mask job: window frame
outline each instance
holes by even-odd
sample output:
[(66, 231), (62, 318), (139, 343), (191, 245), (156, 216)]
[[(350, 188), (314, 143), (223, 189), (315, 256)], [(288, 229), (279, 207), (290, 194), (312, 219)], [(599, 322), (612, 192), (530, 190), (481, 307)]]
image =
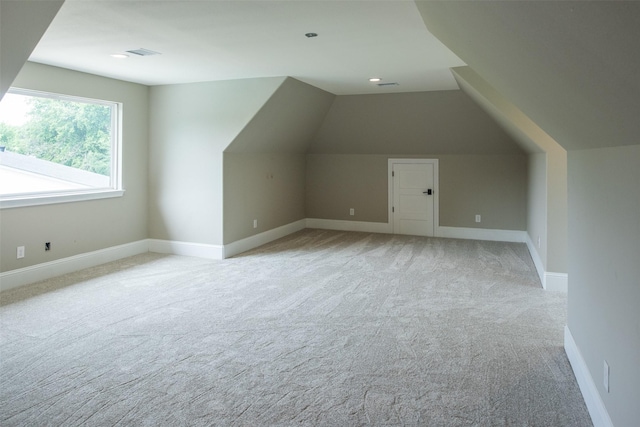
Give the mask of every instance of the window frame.
[(119, 197), (123, 196), (125, 191), (122, 185), (122, 141), (123, 103), (114, 101), (48, 92), (15, 87), (11, 87), (6, 94), (14, 94), (44, 98), (109, 106), (112, 110), (111, 119), (111, 160), (110, 183), (109, 187), (96, 187), (85, 189), (58, 190), (11, 194), (5, 195), (0, 194), (0, 209), (73, 202)]

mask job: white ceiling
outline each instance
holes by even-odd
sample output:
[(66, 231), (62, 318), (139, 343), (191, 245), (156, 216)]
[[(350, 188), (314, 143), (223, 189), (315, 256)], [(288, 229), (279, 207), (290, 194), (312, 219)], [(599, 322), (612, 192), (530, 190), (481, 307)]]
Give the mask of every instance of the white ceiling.
[[(310, 1), (306, 0), (284, 1), (216, 1), (132, 1), (67, 0), (30, 57), (32, 61), (149, 85), (154, 85), (276, 76), (290, 76), (337, 95), (458, 89), (449, 68), (465, 64), (428, 32), (414, 2), (405, 0), (383, 1)], [(163, 53), (155, 56), (114, 59), (109, 55), (139, 48), (144, 48)], [(384, 82), (397, 82), (400, 86), (380, 87), (368, 81), (369, 77), (381, 77)], [(318, 33), (316, 38), (304, 37), (309, 32)]]

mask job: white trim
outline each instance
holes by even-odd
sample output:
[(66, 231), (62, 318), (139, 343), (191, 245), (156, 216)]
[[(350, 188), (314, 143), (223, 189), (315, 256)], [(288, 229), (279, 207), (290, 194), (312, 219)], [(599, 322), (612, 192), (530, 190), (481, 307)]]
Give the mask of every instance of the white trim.
[(545, 269), (544, 264), (532, 240), (528, 233), (526, 233), (526, 238), (525, 242), (527, 246), (532, 259), (536, 268), (542, 287), (546, 289), (545, 278)]
[[(196, 257), (219, 260), (233, 256), (306, 228), (392, 234), (393, 228), (391, 223), (306, 218), (226, 245), (216, 245), (154, 239), (148, 239), (91, 252), (32, 266), (0, 273), (0, 290), (6, 290), (49, 278), (146, 252), (152, 252)], [(436, 227), (436, 237), (513, 242), (526, 242), (544, 288), (551, 291), (567, 292), (568, 275), (564, 273), (544, 272), (540, 258), (536, 251), (532, 249), (532, 243), (527, 233), (523, 231), (463, 228), (458, 227)]]
[(351, 231), (375, 233), (392, 234), (392, 224), (387, 223), (356, 221), (306, 218), (306, 228), (322, 229), (344, 231)]
[(477, 228), (451, 227), (441, 226), (436, 228), (436, 237), (462, 239), (479, 240), (494, 241), (511, 242), (524, 243), (526, 231), (512, 230), (486, 229)]
[(228, 258), (238, 254), (260, 246), (306, 228), (306, 220), (302, 219), (255, 235), (224, 245), (223, 250), (223, 257)]
[[(498, 241), (524, 243), (526, 232), (517, 230), (480, 229), (457, 227), (436, 227), (436, 237), (478, 240)], [(393, 234), (393, 227), (391, 223), (366, 222), (356, 221), (338, 220), (307, 218), (306, 223), (307, 228), (327, 229), (332, 230)]]
[(100, 199), (120, 197), (124, 195), (124, 190), (110, 190), (92, 190), (87, 192), (83, 192), (63, 194), (52, 194), (40, 193), (36, 195), (11, 197), (7, 195), (0, 199), (0, 209), (4, 209), (22, 207), (43, 205), (93, 200)]
[(564, 348), (571, 365), (593, 423), (594, 427), (614, 427), (594, 381), (582, 356), (580, 351), (573, 338), (568, 326), (565, 326), (564, 341)]
[(187, 256), (211, 259), (223, 259), (224, 255), (224, 247), (220, 245), (205, 244), (179, 241), (174, 241), (155, 239), (149, 239), (148, 244), (149, 252)]
[(434, 235), (437, 235), (437, 230), (439, 226), (439, 159), (414, 158), (388, 158), (388, 217), (391, 230), (387, 233), (394, 233), (393, 224), (393, 197), (394, 185), (392, 173), (394, 164), (432, 164), (434, 173), (433, 193), (434, 201), (433, 208), (434, 210), (433, 215)]
[(111, 111), (111, 126), (110, 145), (111, 153), (110, 176), (110, 185), (103, 187), (92, 186), (88, 189), (81, 191), (40, 191), (28, 194), (20, 194), (13, 196), (9, 194), (0, 198), (0, 209), (34, 206), (92, 200), (124, 196), (124, 190), (122, 186), (122, 141), (123, 103), (111, 100), (90, 98), (53, 92), (49, 92), (15, 87), (10, 87), (6, 93), (37, 98), (46, 98), (61, 101), (68, 101), (76, 103), (99, 105), (109, 107)]
[(546, 290), (567, 293), (568, 291), (568, 275), (565, 273), (545, 272), (545, 278), (543, 284), (543, 286)]
[[(527, 234), (525, 231), (515, 230), (484, 229), (456, 227), (447, 227), (441, 226), (436, 228), (436, 237), (478, 240), (496, 241), (524, 243)], [(338, 220), (307, 218), (307, 228), (327, 229), (331, 230), (367, 232), (393, 234), (393, 228), (391, 223), (363, 222), (358, 221)], [(549, 273), (557, 276), (563, 273)]]
[(148, 243), (146, 239), (138, 241), (94, 251), (81, 254), (32, 266), (0, 273), (0, 290), (4, 291), (10, 289), (59, 276), (65, 274), (135, 255), (148, 252)]
[(567, 293), (568, 291), (568, 276), (566, 273), (548, 272), (546, 271), (541, 258), (532, 240), (528, 233), (525, 233), (526, 240), (525, 241), (535, 266), (543, 288), (546, 290)]

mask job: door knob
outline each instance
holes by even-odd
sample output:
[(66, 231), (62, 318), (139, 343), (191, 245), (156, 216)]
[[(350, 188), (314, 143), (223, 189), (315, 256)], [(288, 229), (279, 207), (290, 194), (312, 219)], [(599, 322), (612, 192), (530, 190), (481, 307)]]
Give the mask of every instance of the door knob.
[(432, 195), (432, 189), (428, 189), (428, 190), (423, 192), (423, 194)]

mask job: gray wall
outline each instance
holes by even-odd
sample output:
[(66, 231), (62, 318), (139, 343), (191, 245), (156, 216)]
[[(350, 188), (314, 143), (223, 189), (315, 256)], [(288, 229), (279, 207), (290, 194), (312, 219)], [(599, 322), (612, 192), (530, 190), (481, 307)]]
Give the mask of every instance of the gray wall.
[[(441, 226), (513, 230), (524, 230), (526, 226), (526, 191), (527, 169), (525, 154), (501, 155), (425, 155), (419, 157), (439, 160), (439, 217)], [(404, 158), (397, 155), (308, 154), (307, 158), (306, 191), (306, 215), (310, 218), (379, 222), (388, 222), (388, 158)], [(475, 214), (482, 214), (482, 223), (475, 223)], [(349, 208), (355, 208), (355, 216), (349, 216)]]
[[(507, 100), (480, 76), (468, 67), (456, 67), (452, 71), (461, 88), (497, 122), (530, 157), (529, 161), (527, 219), (527, 231), (546, 272), (567, 273), (567, 172), (566, 151), (542, 129), (514, 105)], [(544, 153), (544, 165), (541, 160), (540, 153)], [(540, 247), (536, 244), (540, 236)]]
[[(304, 194), (305, 186), (305, 156), (301, 154), (273, 153), (274, 154), (224, 153), (224, 243), (230, 243), (305, 218)], [(253, 229), (253, 219), (258, 219), (258, 227)]]
[[(571, 245), (569, 255), (569, 279), (568, 325), (587, 365), (615, 426), (635, 426), (640, 417), (640, 305), (640, 145), (624, 147), (569, 151), (569, 236)], [(605, 392), (602, 384), (603, 359), (610, 365), (610, 393)]]
[[(341, 96), (336, 98), (309, 149), (307, 157), (307, 191), (306, 195), (307, 217), (314, 218), (382, 222), (388, 222), (388, 194), (387, 159), (407, 157), (439, 158), (440, 186), (440, 226), (519, 230), (526, 230), (526, 188), (527, 166), (525, 153), (502, 128), (462, 91), (442, 91), (415, 93)], [(475, 223), (475, 214), (482, 214), (482, 223)], [(349, 208), (355, 208), (355, 216), (349, 216)]]
[(151, 238), (186, 242), (223, 245), (223, 151), (240, 133), (284, 81), (284, 77), (252, 79), (151, 87), (150, 92), (151, 120), (149, 150), (149, 232)]
[[(230, 243), (305, 218), (305, 154), (317, 130), (336, 96), (291, 78), (287, 78), (228, 147), (223, 155), (224, 171), (224, 243)], [(258, 219), (258, 228), (253, 228), (253, 219)]]
[[(122, 166), (124, 196), (117, 198), (29, 207), (6, 209), (0, 210), (1, 259), (0, 270), (4, 272), (135, 241), (147, 238), (147, 164), (146, 160), (148, 148), (148, 88), (144, 86), (34, 63), (26, 63), (14, 82), (15, 87), (114, 101), (123, 103)], [(15, 255), (18, 245), (26, 245), (26, 257), (18, 260)], [(52, 242), (52, 251), (44, 252), (44, 242)]]
[(567, 158), (567, 151), (554, 141), (547, 149), (547, 172), (546, 179), (547, 201), (547, 215), (546, 219), (547, 229), (547, 246), (546, 270), (552, 272), (566, 272), (568, 267), (568, 184), (567, 175), (568, 171)]
[[(439, 164), (440, 176), (440, 226), (514, 230), (526, 230), (527, 159), (524, 154), (507, 155), (442, 156)], [(475, 223), (475, 214), (482, 214), (482, 223)]]
[[(640, 358), (640, 291), (638, 266), (640, 233), (638, 223), (640, 208), (638, 204), (640, 159), (638, 152), (640, 84), (637, 77), (640, 72), (637, 42), (640, 38), (640, 2), (444, 2), (418, 1), (417, 5), (430, 31), (506, 98), (533, 120), (568, 152), (568, 259), (569, 295), (568, 326), (614, 426), (633, 426), (640, 417), (640, 385), (638, 365)], [(609, 358), (611, 389), (610, 394), (602, 390), (603, 358)]]
[[(306, 190), (305, 194), (306, 216), (312, 218), (361, 221), (386, 223), (388, 219), (388, 191), (387, 162), (388, 156), (383, 155), (347, 154), (308, 154), (306, 158)], [(349, 215), (349, 208), (355, 208), (355, 216)]]
[(337, 96), (310, 148), (308, 153), (321, 154), (380, 154), (421, 155), (426, 153), (441, 154), (518, 154), (523, 152), (505, 131), (461, 90), (448, 91), (369, 95)]
[[(548, 226), (547, 221), (547, 213), (548, 209), (547, 198), (547, 153), (535, 153), (528, 155), (527, 220), (527, 232), (546, 270), (548, 257), (547, 250), (547, 230)], [(538, 247), (538, 237), (541, 241)]]

